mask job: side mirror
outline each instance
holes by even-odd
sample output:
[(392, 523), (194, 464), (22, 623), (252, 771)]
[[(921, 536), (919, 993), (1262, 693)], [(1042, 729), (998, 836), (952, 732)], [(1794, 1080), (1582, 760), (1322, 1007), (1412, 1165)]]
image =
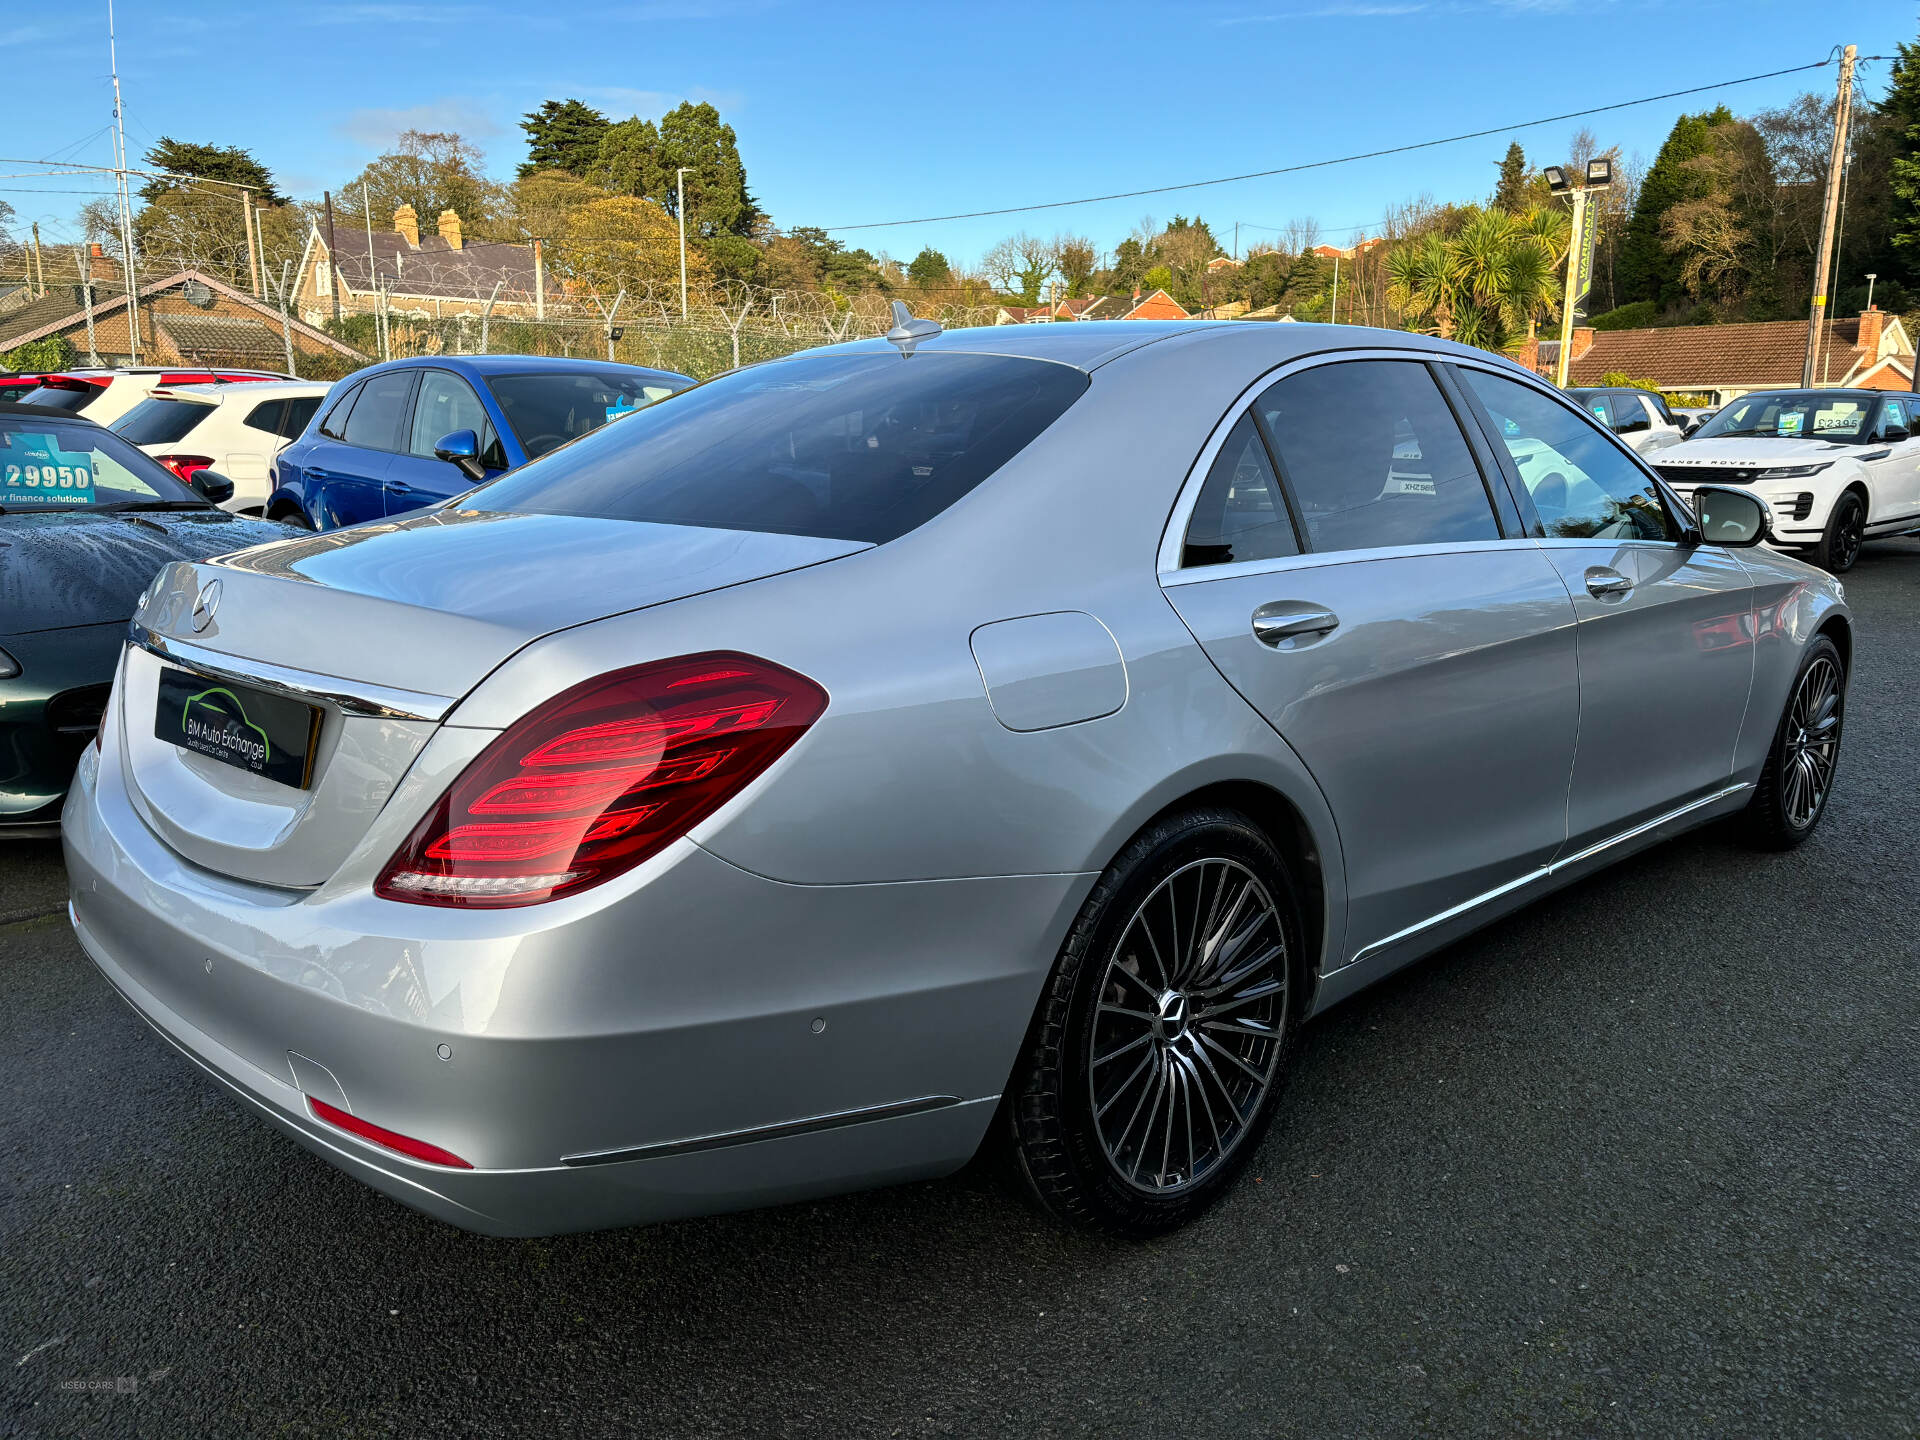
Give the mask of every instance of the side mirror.
[(193, 472), (189, 484), (201, 497), (216, 505), (231, 499), (235, 492), (235, 483), (229, 478), (211, 469), (203, 468)]
[(1881, 438), (1887, 442), (1895, 442), (1907, 440), (1911, 432), (1905, 427), (1898, 425), (1888, 425), (1883, 428)]
[(1771, 511), (1764, 500), (1748, 491), (1728, 486), (1702, 485), (1694, 490), (1693, 505), (1698, 520), (1704, 543), (1730, 547), (1750, 547), (1771, 538)]
[(473, 481), (478, 482), (485, 478), (485, 466), (480, 462), (478, 439), (474, 431), (468, 429), (453, 432), (442, 437), (436, 444), (434, 452), (436, 458), (454, 464)]

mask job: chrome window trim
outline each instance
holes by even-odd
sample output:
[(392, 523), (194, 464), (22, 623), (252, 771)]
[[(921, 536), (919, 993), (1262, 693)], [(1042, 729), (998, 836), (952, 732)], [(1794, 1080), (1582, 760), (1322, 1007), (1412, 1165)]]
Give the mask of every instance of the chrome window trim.
[(1355, 964), (1437, 926), (1461, 917), (1486, 904), (1594, 858), (1608, 850), (1731, 796), (1753, 788), (1752, 782), (1735, 782), (1593, 844), (1570, 856), (1558, 859), (1483, 893), (1439, 912), (1367, 945), (1355, 952), (1347, 964)]
[(158, 635), (136, 622), (130, 624), (128, 642), (162, 659), (205, 676), (276, 691), (307, 702), (317, 700), (329, 703), (345, 713), (384, 719), (441, 721), (458, 698), (371, 684), (222, 653), (172, 637)]
[[(1452, 353), (1417, 345), (1403, 346), (1370, 346), (1304, 355), (1269, 369), (1253, 380), (1220, 419), (1183, 481), (1157, 551), (1156, 570), (1162, 584), (1180, 584), (1238, 574), (1262, 573), (1273, 565), (1298, 561), (1338, 562), (1356, 557), (1385, 558), (1398, 553), (1450, 553), (1475, 546), (1512, 544), (1523, 537), (1502, 537), (1489, 541), (1452, 542), (1361, 550), (1331, 551), (1205, 567), (1183, 567), (1180, 562), (1186, 529), (1208, 474), (1233, 427), (1267, 389), (1299, 372), (1325, 365), (1365, 360), (1393, 360), (1429, 364), (1454, 360)], [(1462, 438), (1478, 466), (1480, 458), (1463, 429)], [(1500, 513), (1489, 496), (1490, 510), (1498, 526)], [(1444, 403), (1449, 400), (1443, 387), (1439, 392)]]
[(1474, 553), (1509, 549), (1517, 545), (1536, 545), (1529, 537), (1504, 537), (1489, 540), (1437, 542), (1362, 549), (1329, 551), (1225, 564), (1189, 567), (1159, 574), (1163, 589), (1240, 577), (1325, 568), (1344, 564), (1369, 563), (1417, 556)]

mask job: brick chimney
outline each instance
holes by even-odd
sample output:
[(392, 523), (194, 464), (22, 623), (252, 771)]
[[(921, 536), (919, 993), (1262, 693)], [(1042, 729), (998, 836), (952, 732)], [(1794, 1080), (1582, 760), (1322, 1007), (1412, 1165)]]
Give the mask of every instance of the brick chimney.
[(1885, 313), (1870, 305), (1859, 317), (1858, 345), (1864, 357), (1871, 358), (1877, 354), (1883, 334)]
[(417, 213), (410, 204), (403, 204), (394, 211), (393, 224), (394, 230), (403, 236), (410, 247), (417, 248), (419, 244), (419, 229)]
[(1540, 370), (1540, 342), (1537, 334), (1530, 334), (1515, 353), (1514, 358), (1516, 362), (1531, 372), (1538, 374)]
[(92, 242), (89, 248), (89, 254), (91, 259), (105, 259), (103, 245), (98, 242)]
[(438, 233), (452, 251), (460, 251), (463, 247), (463, 239), (461, 221), (455, 211), (448, 209), (440, 213), (437, 224)]
[(1569, 362), (1578, 360), (1591, 350), (1595, 340), (1595, 330), (1591, 327), (1574, 327), (1571, 332), (1571, 348), (1569, 356)]

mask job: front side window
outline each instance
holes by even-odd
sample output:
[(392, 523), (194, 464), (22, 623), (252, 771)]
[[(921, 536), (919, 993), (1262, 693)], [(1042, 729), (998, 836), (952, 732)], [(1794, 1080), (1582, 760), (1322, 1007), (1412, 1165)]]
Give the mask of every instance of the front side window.
[(1638, 396), (1626, 394), (1615, 394), (1608, 397), (1613, 415), (1612, 427), (1617, 434), (1630, 434), (1643, 432), (1651, 429), (1651, 420), (1648, 412)]
[(933, 518), (985, 480), (1062, 415), (1089, 386), (1088, 374), (1070, 366), (1025, 358), (921, 351), (917, 354), (814, 355), (738, 370), (600, 429), (575, 444), (528, 464), (476, 492), (470, 503), (481, 509), (581, 516), (886, 543)]
[(1297, 537), (1265, 444), (1249, 410), (1233, 427), (1210, 469), (1190, 519), (1183, 548), (1182, 566), (1193, 567), (1293, 556), (1301, 553)]
[(428, 370), (423, 376), (415, 406), (409, 453), (432, 459), (437, 443), (446, 436), (459, 430), (471, 430), (478, 439), (487, 430), (487, 415), (473, 389), (458, 376), (442, 370)]
[(142, 401), (108, 428), (138, 446), (173, 444), (183, 439), (205, 419), (213, 414), (217, 407), (186, 400), (151, 397)]
[(537, 458), (628, 413), (647, 407), (676, 393), (674, 388), (655, 377), (609, 369), (605, 372), (493, 375), (486, 382), (530, 459)]
[(1477, 369), (1463, 368), (1458, 372), (1480, 405), (1487, 428), (1502, 441), (1535, 505), (1547, 539), (1678, 540), (1678, 531), (1661, 502), (1655, 481), (1576, 411), (1527, 385)]
[(1888, 399), (1882, 402), (1882, 412), (1878, 424), (1879, 431), (1883, 438), (1888, 436), (1890, 432), (1905, 431), (1910, 429), (1905, 403), (1895, 399)]
[(1254, 403), (1275, 445), (1281, 473), (1296, 502), (1311, 550), (1318, 552), (1416, 544), (1452, 543), (1499, 538), (1491, 502), (1473, 455), (1430, 371), (1414, 361), (1345, 361), (1309, 369), (1277, 382)]
[(115, 434), (97, 426), (36, 417), (31, 423), (0, 424), (0, 511), (78, 509), (161, 502), (191, 504), (200, 498), (149, 457)]

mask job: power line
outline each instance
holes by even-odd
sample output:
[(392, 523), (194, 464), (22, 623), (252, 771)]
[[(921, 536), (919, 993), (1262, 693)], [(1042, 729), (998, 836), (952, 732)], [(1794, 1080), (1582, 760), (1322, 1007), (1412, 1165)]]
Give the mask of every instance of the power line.
[(844, 232), (1010, 215), (1170, 193), (1289, 174), (1411, 152), (1542, 126), (1657, 102), (1699, 94), (1818, 69), (1833, 63), (1831, 57), (1811, 63), (1517, 123), (1497, 126), (1461, 134), (1333, 158), (1229, 176), (1073, 199), (898, 220), (820, 227), (828, 232)]

